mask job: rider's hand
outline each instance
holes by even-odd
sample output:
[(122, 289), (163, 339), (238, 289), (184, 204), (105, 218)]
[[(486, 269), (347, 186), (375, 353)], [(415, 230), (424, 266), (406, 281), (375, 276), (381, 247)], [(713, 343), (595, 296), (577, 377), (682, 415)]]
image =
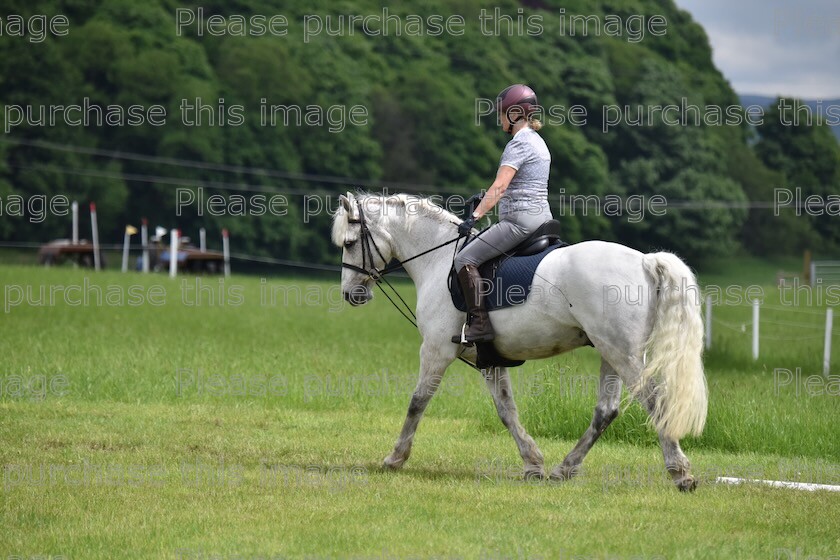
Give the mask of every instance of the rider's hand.
[(481, 192), (473, 195), (465, 201), (465, 208), (470, 212), (474, 212), (477, 208), (481, 202), (483, 198), (485, 193)]
[(460, 236), (465, 237), (470, 235), (474, 226), (476, 222), (476, 217), (473, 215), (468, 218), (458, 225), (458, 229)]

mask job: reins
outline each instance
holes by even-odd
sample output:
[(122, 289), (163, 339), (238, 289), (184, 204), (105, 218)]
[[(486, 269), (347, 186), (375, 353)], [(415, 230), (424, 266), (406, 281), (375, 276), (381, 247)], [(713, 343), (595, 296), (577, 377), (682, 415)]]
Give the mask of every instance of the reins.
[[(361, 267), (342, 262), (342, 267), (350, 269), (367, 275), (376, 280), (385, 276), (385, 275), (400, 269), (407, 263), (458, 241), (462, 238), (459, 236), (435, 246), (411, 257), (401, 261), (397, 259), (396, 264), (388, 265), (380, 270), (374, 264), (372, 246), (382, 261), (387, 262), (373, 239), (364, 217), (361, 205), (359, 205), (359, 219), (348, 219), (348, 223), (353, 224), (360, 224), (361, 229), (362, 251), (362, 256), (363, 262)], [(366, 268), (368, 255), (370, 255), (371, 269)]]
[[(388, 300), (414, 327), (418, 328), (416, 315), (396, 289), (384, 276), (401, 268), (404, 264), (459, 241), (462, 237), (458, 236), (404, 260), (398, 260), (394, 265), (388, 265), (386, 260), (376, 244), (366, 222), (361, 204), (357, 205), (359, 215), (359, 219), (348, 219), (348, 224), (360, 224), (361, 234), (360, 239), (362, 250), (362, 268), (342, 261), (342, 267), (364, 274), (372, 278)], [(387, 266), (382, 269), (377, 268), (373, 256), (373, 250)], [(383, 281), (401, 302), (402, 308), (383, 287)], [(480, 372), (478, 366), (459, 355), (458, 359)], [(369, 257), (371, 268), (366, 268)], [(456, 253), (457, 249), (453, 254), (453, 262)]]
[[(385, 276), (390, 273), (403, 268), (404, 264), (459, 241), (463, 236), (459, 236), (437, 245), (402, 261), (397, 259), (395, 264), (389, 265), (374, 240), (366, 221), (361, 204), (357, 205), (359, 215), (358, 219), (348, 218), (348, 224), (359, 224), (361, 229), (362, 257), (362, 267), (342, 262), (342, 267), (364, 274), (373, 279), (382, 292), (389, 301), (415, 328), (419, 328), (417, 324), (417, 317), (409, 305)], [(510, 257), (509, 253), (499, 250), (486, 240), (480, 238), (487, 228), (475, 235), (477, 239), (489, 245), (503, 255)], [(549, 283), (558, 290), (572, 308), (572, 303), (559, 287), (534, 272), (535, 276)], [(374, 250), (386, 266), (382, 269), (377, 268), (374, 258)], [(478, 366), (459, 355), (458, 359), (475, 369), (481, 371)], [(399, 301), (399, 305), (395, 300), (383, 287), (382, 283), (388, 286)], [(453, 256), (453, 264), (457, 251), (457, 244)], [(371, 269), (366, 267), (369, 258)]]

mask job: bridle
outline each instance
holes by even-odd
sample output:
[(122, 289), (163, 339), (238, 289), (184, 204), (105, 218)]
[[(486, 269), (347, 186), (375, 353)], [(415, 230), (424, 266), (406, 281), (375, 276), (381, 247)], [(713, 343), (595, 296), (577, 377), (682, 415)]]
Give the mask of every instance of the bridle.
[[(362, 249), (362, 267), (347, 263), (342, 261), (342, 267), (365, 275), (374, 280), (382, 292), (391, 303), (414, 327), (418, 328), (416, 315), (411, 308), (394, 287), (384, 276), (388, 274), (402, 268), (405, 263), (457, 242), (463, 237), (459, 236), (440, 244), (402, 261), (397, 259), (395, 264), (389, 266), (384, 256), (378, 247), (367, 224), (361, 204), (357, 201), (358, 219), (348, 218), (348, 224), (359, 224), (361, 230), (359, 239)], [(374, 259), (374, 251), (385, 264), (385, 268), (381, 269), (376, 267)], [(477, 365), (459, 355), (458, 359), (479, 372)], [(397, 303), (381, 284), (385, 283), (400, 301), (401, 305)], [(371, 269), (366, 265), (370, 259)]]
[[(389, 272), (386, 259), (377, 245), (366, 222), (362, 207), (357, 200), (358, 218), (348, 218), (348, 224), (360, 224), (360, 237), (358, 241), (361, 243), (362, 253), (362, 266), (360, 267), (350, 263), (342, 262), (342, 268), (346, 268), (365, 275), (379, 282), (383, 275)], [(376, 267), (374, 257), (374, 250), (385, 265), (385, 268), (380, 270)], [(371, 268), (368, 268), (367, 261), (370, 260)]]
[[(365, 275), (374, 280), (382, 292), (391, 303), (414, 327), (418, 328), (416, 315), (401, 295), (384, 276), (402, 268), (404, 264), (463, 239), (467, 240), (459, 235), (452, 239), (442, 243), (402, 261), (396, 259), (396, 264), (388, 265), (386, 259), (377, 245), (367, 224), (361, 204), (357, 199), (358, 219), (348, 218), (348, 224), (358, 224), (360, 228), (360, 236), (359, 241), (362, 247), (362, 263), (361, 267), (342, 261), (342, 267)], [(457, 359), (478, 371), (482, 371), (476, 364), (459, 355)], [(374, 251), (385, 264), (383, 270), (376, 267), (374, 257)], [(402, 304), (402, 308), (382, 286), (382, 282), (386, 284)], [(482, 234), (488, 230), (484, 230), (475, 236), (480, 239)], [(457, 248), (457, 244), (453, 256), (453, 264)], [(370, 269), (366, 264), (370, 260)]]
[[(398, 260), (393, 264), (389, 265), (374, 239), (366, 220), (361, 204), (357, 200), (358, 218), (348, 218), (348, 224), (360, 224), (360, 240), (362, 251), (362, 267), (342, 261), (342, 268), (346, 268), (365, 275), (379, 283), (383, 281), (387, 283), (384, 276), (402, 268), (404, 264), (444, 247), (457, 242), (462, 238), (459, 236), (440, 244), (402, 261)], [(374, 253), (382, 260), (385, 266), (382, 270), (375, 265)], [(367, 266), (370, 260), (370, 267)]]

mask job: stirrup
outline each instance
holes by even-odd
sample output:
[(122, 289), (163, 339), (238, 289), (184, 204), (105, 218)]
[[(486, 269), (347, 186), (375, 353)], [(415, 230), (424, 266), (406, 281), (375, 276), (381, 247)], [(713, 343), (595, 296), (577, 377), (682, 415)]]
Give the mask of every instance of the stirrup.
[(460, 336), (457, 335), (452, 337), (451, 340), (453, 343), (460, 344), (467, 347), (471, 347), (474, 346), (474, 343), (466, 339), (466, 333), (467, 323), (465, 322), (462, 326), (461, 332)]

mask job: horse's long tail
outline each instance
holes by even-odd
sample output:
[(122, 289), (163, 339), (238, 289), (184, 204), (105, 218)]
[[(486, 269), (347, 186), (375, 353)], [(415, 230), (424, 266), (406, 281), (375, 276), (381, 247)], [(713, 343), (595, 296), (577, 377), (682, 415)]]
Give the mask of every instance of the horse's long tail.
[[(658, 432), (666, 437), (677, 440), (688, 434), (701, 435), (706, 420), (708, 396), (702, 360), (703, 324), (700, 309), (700, 292), (693, 274), (684, 262), (675, 255), (666, 252), (644, 255), (643, 266), (655, 283), (657, 295), (655, 299), (655, 316), (652, 331), (646, 343), (646, 362), (636, 389), (637, 393), (653, 399), (651, 418)], [(643, 392), (652, 390), (653, 394)]]

